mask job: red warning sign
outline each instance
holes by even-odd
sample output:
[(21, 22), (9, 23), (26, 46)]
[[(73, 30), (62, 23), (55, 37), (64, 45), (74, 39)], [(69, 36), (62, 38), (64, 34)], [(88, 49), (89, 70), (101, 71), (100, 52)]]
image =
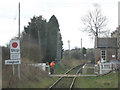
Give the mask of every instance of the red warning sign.
[(13, 42), (12, 45), (13, 48), (16, 48), (18, 46), (17, 42)]
[(20, 53), (20, 41), (18, 40), (11, 40), (10, 43), (10, 53)]
[(20, 41), (16, 39), (17, 40), (11, 40), (10, 43), (10, 60), (20, 60)]

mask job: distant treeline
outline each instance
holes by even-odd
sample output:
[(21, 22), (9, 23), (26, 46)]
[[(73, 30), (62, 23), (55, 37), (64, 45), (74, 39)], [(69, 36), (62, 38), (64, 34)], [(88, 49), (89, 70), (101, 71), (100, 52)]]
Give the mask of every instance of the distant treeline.
[(95, 58), (94, 53), (94, 48), (91, 48), (87, 49), (83, 47), (81, 50), (81, 48), (77, 48), (70, 50), (65, 50), (63, 54), (63, 58), (65, 59), (69, 59), (82, 60), (90, 60), (92, 64), (93, 63), (94, 63)]

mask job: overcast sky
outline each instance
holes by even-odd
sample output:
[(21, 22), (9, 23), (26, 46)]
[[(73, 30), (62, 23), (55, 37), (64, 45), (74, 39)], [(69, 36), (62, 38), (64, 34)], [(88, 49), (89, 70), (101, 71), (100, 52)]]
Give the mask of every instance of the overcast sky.
[(101, 6), (102, 10), (102, 14), (108, 18), (109, 22), (107, 27), (112, 31), (114, 31), (118, 25), (118, 1), (120, 0), (0, 0), (0, 30), (0, 45), (2, 46), (8, 44), (11, 39), (12, 38), (18, 34), (18, 4), (20, 1), (21, 5), (21, 33), (23, 30), (24, 26), (28, 25), (28, 23), (30, 20), (34, 15), (37, 16), (42, 15), (48, 21), (52, 15), (55, 15), (58, 20), (60, 27), (61, 32), (64, 45), (63, 47), (64, 49), (68, 49), (68, 42), (66, 41), (70, 40), (71, 42), (71, 48), (77, 47), (81, 47), (80, 43), (81, 37), (83, 40), (83, 44), (82, 46), (88, 48), (92, 48), (94, 47), (94, 43), (92, 39), (88, 35), (87, 33), (80, 31), (82, 30), (82, 26), (81, 19), (88, 11), (92, 9), (93, 5), (93, 3), (97, 3)]

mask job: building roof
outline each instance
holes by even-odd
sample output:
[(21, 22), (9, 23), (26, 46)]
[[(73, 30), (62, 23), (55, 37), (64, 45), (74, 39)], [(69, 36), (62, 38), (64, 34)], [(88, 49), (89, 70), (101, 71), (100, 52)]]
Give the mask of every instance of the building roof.
[(97, 48), (117, 48), (117, 38), (98, 38), (97, 44)]

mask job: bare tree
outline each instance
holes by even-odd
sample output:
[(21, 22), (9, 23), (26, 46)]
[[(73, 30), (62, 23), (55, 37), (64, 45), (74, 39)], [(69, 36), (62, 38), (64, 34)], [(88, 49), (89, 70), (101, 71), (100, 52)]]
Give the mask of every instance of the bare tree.
[(101, 34), (104, 34), (109, 31), (105, 30), (105, 28), (107, 24), (108, 20), (107, 21), (107, 17), (102, 15), (100, 6), (98, 4), (94, 4), (94, 10), (93, 11), (89, 11), (86, 16), (85, 16), (81, 19), (84, 25), (84, 31), (86, 31), (90, 33), (90, 35), (97, 37)]

